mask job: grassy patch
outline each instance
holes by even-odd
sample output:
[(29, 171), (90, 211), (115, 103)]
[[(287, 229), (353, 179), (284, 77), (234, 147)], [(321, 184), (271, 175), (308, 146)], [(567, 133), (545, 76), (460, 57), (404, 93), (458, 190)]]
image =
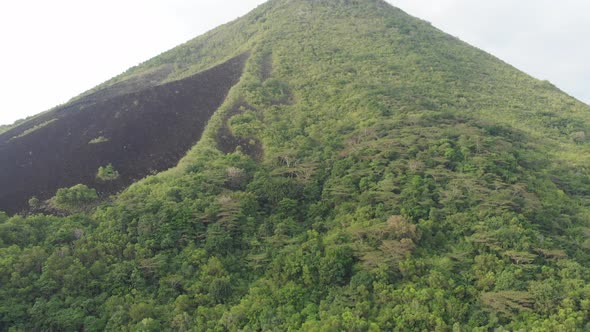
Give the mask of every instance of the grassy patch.
[(34, 126), (30, 128), (25, 130), (21, 133), (18, 135), (12, 137), (9, 141), (23, 137), (44, 127), (58, 120), (59, 119), (55, 118), (50, 120), (49, 120)]
[(89, 141), (88, 144), (96, 144), (105, 143), (110, 141), (110, 139), (103, 136), (99, 136)]

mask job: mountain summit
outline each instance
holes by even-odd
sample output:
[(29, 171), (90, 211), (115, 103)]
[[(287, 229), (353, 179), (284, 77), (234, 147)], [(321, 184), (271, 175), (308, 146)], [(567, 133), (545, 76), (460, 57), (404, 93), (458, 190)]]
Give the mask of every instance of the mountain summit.
[(490, 330), (571, 331), (590, 329), (590, 209), (589, 152), (590, 107), (564, 94), (550, 83), (533, 78), (507, 64), (379, 0), (276, 0), (267, 2), (250, 13), (133, 68), (56, 109), (46, 112), (0, 135), (0, 207), (10, 213), (24, 211), (23, 215), (0, 214), (0, 330), (119, 331), (289, 331), (486, 331)]

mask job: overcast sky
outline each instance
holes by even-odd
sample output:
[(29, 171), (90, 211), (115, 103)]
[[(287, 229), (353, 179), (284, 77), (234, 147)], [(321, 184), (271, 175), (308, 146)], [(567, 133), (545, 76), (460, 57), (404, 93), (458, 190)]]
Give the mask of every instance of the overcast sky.
[[(0, 79), (0, 125), (49, 109), (158, 54), (224, 23), (243, 15), (265, 0), (122, 0), (83, 1), (77, 0), (11, 0), (0, 2), (0, 64), (2, 68)], [(586, 18), (590, 10), (590, 2), (585, 0), (387, 0), (392, 4), (413, 15), (429, 21), (435, 26), (498, 57), (537, 78), (549, 80), (566, 92), (585, 102), (590, 102), (590, 44), (586, 39), (590, 32), (590, 21)]]

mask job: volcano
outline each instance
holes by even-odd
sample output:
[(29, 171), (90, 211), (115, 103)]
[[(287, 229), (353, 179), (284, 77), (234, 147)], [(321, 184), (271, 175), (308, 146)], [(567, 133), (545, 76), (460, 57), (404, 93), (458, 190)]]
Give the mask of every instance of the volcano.
[[(556, 88), (380, 0), (270, 0), (250, 13), (141, 64), (52, 111), (40, 114), (0, 135), (0, 208), (10, 213), (0, 215), (0, 330), (67, 331), (478, 331), (582, 331), (590, 328), (590, 159), (590, 107)], [(56, 214), (26, 204), (32, 196), (48, 204), (65, 197), (71, 207)], [(108, 181), (96, 176), (109, 164), (119, 175)], [(99, 194), (81, 197), (79, 183)]]

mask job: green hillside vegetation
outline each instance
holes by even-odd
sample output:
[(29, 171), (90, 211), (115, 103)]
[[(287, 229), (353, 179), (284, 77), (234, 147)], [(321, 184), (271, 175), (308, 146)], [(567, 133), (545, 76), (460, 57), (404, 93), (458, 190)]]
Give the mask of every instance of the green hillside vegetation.
[[(250, 52), (244, 75), (210, 121), (202, 139), (174, 169), (144, 179), (91, 211), (62, 217), (48, 215), (0, 216), (0, 330), (89, 331), (485, 331), (577, 331), (590, 330), (590, 150), (590, 107), (494, 58), (378, 0), (271, 0), (251, 13), (149, 61), (104, 84), (98, 90), (171, 64), (174, 69), (163, 81), (185, 77), (241, 53)], [(80, 186), (56, 193), (56, 202), (66, 207), (94, 202), (96, 192)]]

